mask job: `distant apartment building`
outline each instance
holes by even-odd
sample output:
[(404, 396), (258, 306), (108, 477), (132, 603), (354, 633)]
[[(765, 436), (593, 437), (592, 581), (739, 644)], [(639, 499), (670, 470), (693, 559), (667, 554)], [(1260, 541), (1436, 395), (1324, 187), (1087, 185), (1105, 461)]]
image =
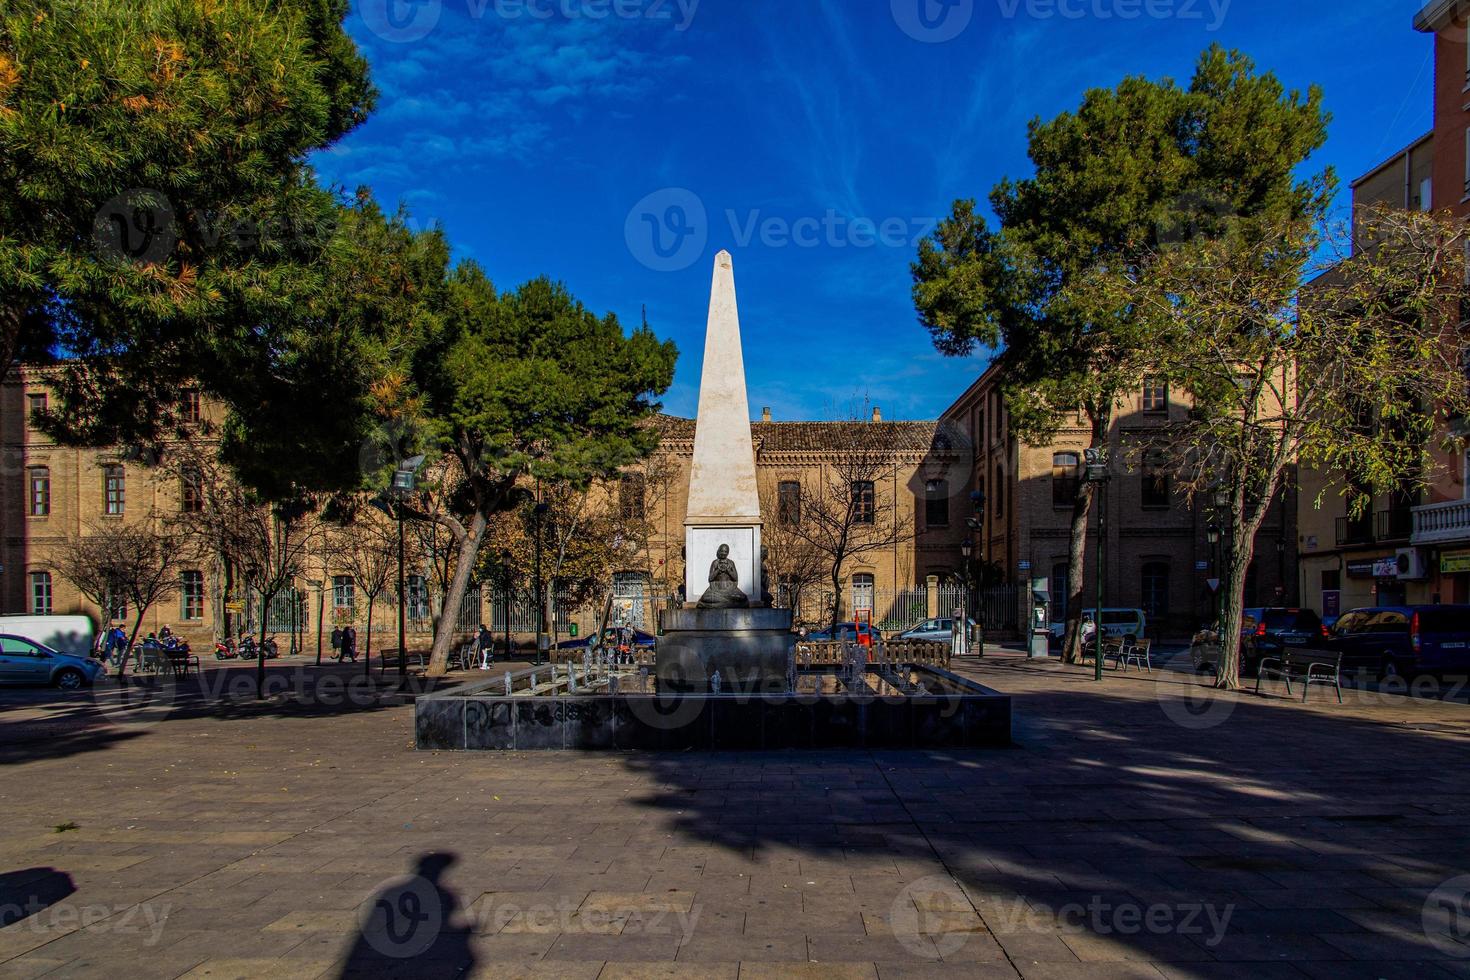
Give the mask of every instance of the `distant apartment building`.
[[(1470, 424), (1456, 419), (1447, 435), (1454, 448), (1445, 450), (1438, 439), (1431, 448), (1433, 469), (1427, 486), (1415, 485), (1373, 495), (1369, 506), (1354, 511), (1347, 504), (1355, 489), (1311, 470), (1302, 472), (1299, 516), (1302, 557), (1300, 573), (1303, 601), (1330, 617), (1357, 606), (1470, 601), (1470, 457), (1465, 450)], [(1434, 35), (1433, 130), (1352, 183), (1354, 209), (1373, 204), (1448, 212), (1460, 218), (1470, 216), (1470, 48), (1466, 39), (1470, 0), (1438, 0), (1425, 6), (1413, 20), (1414, 29)]]
[[(1219, 550), (1209, 542), (1212, 521), (1208, 500), (1187, 501), (1165, 468), (1139, 450), (1148, 432), (1187, 412), (1187, 406), (1163, 384), (1147, 380), (1120, 405), (1108, 438), (1113, 476), (1106, 489), (1108, 522), (1104, 558), (1107, 606), (1143, 609), (1155, 637), (1182, 637), (1213, 619), (1216, 599), (1210, 580), (1218, 578)], [(995, 366), (982, 375), (941, 417), (953, 427), (970, 434), (977, 462), (966, 490), (984, 492), (987, 501), (982, 529), (975, 535), (986, 556), (1018, 581), (1044, 580), (1053, 604), (1053, 619), (1059, 622), (1066, 610), (1071, 517), (1092, 430), (1080, 415), (1045, 445), (1029, 446), (1011, 434), (1002, 393), (1003, 367)], [(1295, 499), (1288, 489), (1273, 507), (1258, 535), (1245, 593), (1246, 605), (1295, 601), (1293, 570), (1296, 564)], [(1089, 545), (1085, 556), (1086, 604), (1093, 606), (1095, 518), (1089, 521)]]

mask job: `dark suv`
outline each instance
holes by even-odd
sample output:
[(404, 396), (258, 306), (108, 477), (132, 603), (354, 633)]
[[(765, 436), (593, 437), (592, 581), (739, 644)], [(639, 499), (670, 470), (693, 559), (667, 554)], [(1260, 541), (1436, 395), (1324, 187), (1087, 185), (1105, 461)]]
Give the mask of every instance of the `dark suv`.
[(1470, 670), (1470, 604), (1374, 607), (1351, 610), (1339, 618), (1325, 647), (1343, 652), (1344, 670), (1367, 669), (1384, 678), (1407, 677), (1420, 673), (1464, 673)]
[[(1241, 677), (1254, 677), (1261, 659), (1267, 657), (1278, 657), (1284, 648), (1320, 647), (1329, 636), (1318, 615), (1312, 609), (1279, 607), (1254, 607), (1243, 610), (1241, 623), (1240, 670)], [(1196, 644), (1191, 648), (1196, 670), (1214, 670), (1218, 668), (1219, 646), (1212, 641), (1207, 644)]]
[(1242, 673), (1253, 676), (1261, 658), (1280, 656), (1284, 648), (1320, 646), (1329, 635), (1314, 610), (1302, 608), (1265, 607), (1244, 609), (1241, 628), (1242, 644)]

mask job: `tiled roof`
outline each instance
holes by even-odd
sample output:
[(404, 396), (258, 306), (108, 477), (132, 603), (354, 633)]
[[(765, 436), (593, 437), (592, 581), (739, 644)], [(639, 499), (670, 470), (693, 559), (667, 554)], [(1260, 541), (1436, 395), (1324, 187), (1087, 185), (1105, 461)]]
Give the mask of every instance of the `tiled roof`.
[[(897, 449), (916, 452), (929, 452), (942, 423), (930, 421), (887, 421), (875, 422), (853, 421), (823, 422), (751, 422), (752, 437), (762, 452), (817, 452), (842, 451), (879, 432)], [(665, 441), (692, 441), (695, 433), (695, 420), (660, 414), (652, 420)]]

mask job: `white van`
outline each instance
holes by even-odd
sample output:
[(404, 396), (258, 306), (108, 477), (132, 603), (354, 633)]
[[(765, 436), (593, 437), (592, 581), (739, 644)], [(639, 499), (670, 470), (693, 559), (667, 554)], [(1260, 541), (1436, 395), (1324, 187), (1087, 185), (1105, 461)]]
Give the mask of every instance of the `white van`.
[[(1142, 609), (1114, 608), (1105, 608), (1103, 612), (1103, 624), (1106, 637), (1125, 640), (1132, 642), (1145, 637), (1146, 615)], [(1090, 635), (1092, 629), (1090, 625), (1094, 619), (1094, 609), (1085, 609), (1082, 614), (1084, 635)], [(1052, 630), (1055, 637), (1059, 639), (1065, 635), (1065, 623), (1052, 623)]]
[(23, 637), (48, 647), (58, 652), (81, 657), (91, 656), (95, 637), (95, 627), (90, 617), (83, 615), (2, 615), (0, 619), (0, 633)]

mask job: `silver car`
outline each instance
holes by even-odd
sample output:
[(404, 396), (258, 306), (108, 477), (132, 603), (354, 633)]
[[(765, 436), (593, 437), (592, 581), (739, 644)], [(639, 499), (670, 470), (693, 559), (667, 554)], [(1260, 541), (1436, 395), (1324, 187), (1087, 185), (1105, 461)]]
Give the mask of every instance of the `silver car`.
[[(898, 634), (894, 639), (899, 640), (916, 640), (940, 642), (950, 642), (953, 635), (954, 620), (951, 616), (927, 620)], [(973, 627), (974, 621), (970, 619), (969, 623)]]
[(0, 684), (20, 684), (51, 685), (63, 690), (75, 690), (92, 685), (103, 672), (102, 664), (90, 658), (65, 654), (26, 638), (11, 634), (0, 634)]

